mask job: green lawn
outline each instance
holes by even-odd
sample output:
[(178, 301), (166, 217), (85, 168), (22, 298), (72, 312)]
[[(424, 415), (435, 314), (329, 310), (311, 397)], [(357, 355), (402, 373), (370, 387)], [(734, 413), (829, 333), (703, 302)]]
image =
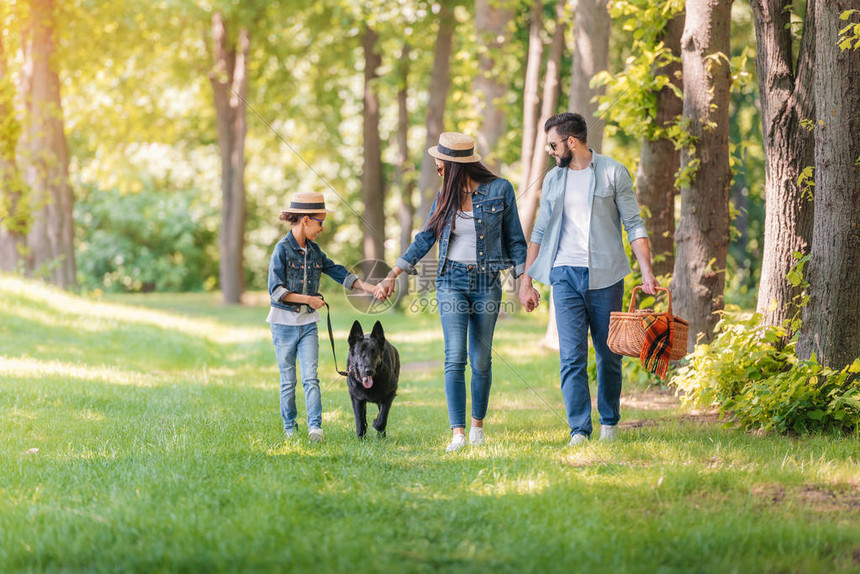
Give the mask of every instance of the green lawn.
[[(299, 442), (283, 443), (277, 403), (278, 378), (265, 317), (265, 304), (223, 309), (211, 294), (112, 296), (97, 302), (0, 274), (0, 571), (79, 571), (546, 572), (860, 572), (860, 438), (755, 436), (730, 428), (676, 405), (669, 395), (656, 389), (625, 388), (622, 417), (627, 426), (618, 442), (569, 451), (558, 381), (558, 355), (538, 348), (545, 316), (517, 316), (499, 321), (486, 447), (445, 454), (448, 435), (443, 386), (441, 329), (435, 314), (380, 316), (405, 365), (386, 440), (356, 440), (346, 383), (336, 376), (327, 339), (320, 342), (326, 444), (309, 444), (303, 418)], [(330, 293), (341, 369), (345, 360), (347, 330), (357, 315), (334, 289)], [(360, 317), (367, 331), (375, 317)]]

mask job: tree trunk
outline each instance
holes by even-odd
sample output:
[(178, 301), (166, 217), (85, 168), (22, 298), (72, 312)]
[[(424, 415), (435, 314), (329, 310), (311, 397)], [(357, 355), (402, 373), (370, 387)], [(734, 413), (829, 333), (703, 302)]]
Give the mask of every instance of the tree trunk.
[(596, 74), (608, 69), (610, 27), (611, 21), (608, 11), (608, 0), (577, 0), (574, 16), (574, 27), (575, 49), (573, 55), (569, 111), (584, 115), (588, 126), (588, 146), (599, 152), (602, 148), (603, 129), (606, 122), (594, 116), (599, 105), (591, 99), (605, 93), (605, 85), (593, 90), (588, 84)]
[(22, 195), (23, 183), (16, 163), (16, 149), (20, 135), (21, 127), (16, 115), (14, 103), (14, 85), (8, 75), (2, 37), (0, 37), (0, 271), (17, 271), (23, 263), (23, 256), (26, 251), (26, 234), (28, 230), (29, 220)]
[[(408, 102), (408, 90), (409, 56), (410, 48), (409, 44), (404, 44), (399, 64), (400, 85), (397, 93), (398, 113), (397, 147), (398, 151), (397, 184), (400, 191), (401, 201), (398, 210), (398, 218), (400, 229), (400, 253), (405, 252), (411, 243), (414, 211), (412, 200), (414, 188), (413, 165), (409, 160), (408, 135), (409, 125)], [(408, 292), (408, 274), (402, 273), (398, 278), (398, 292), (401, 297)]]
[(363, 105), (364, 133), (362, 185), (362, 196), (364, 204), (363, 255), (365, 261), (363, 271), (366, 275), (370, 273), (376, 261), (384, 261), (384, 239), (385, 235), (383, 206), (384, 202), (384, 184), (383, 180), (379, 128), (380, 111), (376, 91), (376, 80), (378, 76), (378, 69), (382, 64), (381, 57), (377, 50), (378, 36), (373, 29), (366, 27), (362, 39), (362, 43), (365, 61), (364, 76), (364, 96)]
[[(639, 204), (647, 208), (643, 217), (649, 236), (653, 258), (653, 270), (656, 276), (671, 274), (674, 268), (675, 230), (675, 175), (679, 167), (680, 153), (668, 138), (663, 137), (655, 140), (643, 139), (636, 182)], [(656, 125), (668, 128), (683, 112), (683, 101), (668, 87), (664, 87), (657, 96), (656, 111)], [(680, 55), (680, 44), (685, 18), (683, 12), (668, 22), (659, 39), (676, 56)], [(675, 86), (682, 90), (681, 67), (680, 62), (672, 62), (654, 71), (655, 75), (666, 75)]]
[(677, 250), (672, 287), (675, 311), (690, 322), (688, 348), (693, 348), (700, 333), (707, 342), (713, 338), (713, 328), (719, 318), (718, 312), (724, 307), (725, 268), (729, 237), (728, 191), (731, 179), (728, 148), (728, 111), (731, 77), (727, 57), (729, 53), (731, 0), (688, 0), (686, 7), (686, 22), (682, 40), (682, 56), (684, 96), (683, 117), (696, 144), (694, 154), (685, 148), (681, 155), (681, 169), (688, 169), (698, 161), (694, 182), (682, 188), (681, 216), (676, 235)]
[(857, 290), (860, 265), (860, 132), (860, 58), (857, 51), (850, 49), (843, 51), (836, 46), (838, 30), (846, 23), (838, 18), (841, 12), (857, 5), (843, 0), (815, 1), (815, 41), (814, 92), (817, 123), (815, 130), (815, 172), (814, 227), (808, 271), (810, 300), (804, 310), (798, 352), (804, 359), (814, 353), (822, 364), (838, 369), (860, 356), (860, 297)]
[(76, 286), (76, 272), (74, 248), (73, 197), (68, 175), (69, 158), (63, 123), (59, 77), (51, 62), (55, 49), (53, 34), (54, 0), (34, 0), (31, 9), (31, 24), (26, 50), (25, 75), (26, 123), (24, 139), (26, 146), (26, 179), (29, 190), (32, 225), (27, 237), (28, 248), (27, 268), (29, 272), (46, 279), (63, 288)]
[(247, 126), (246, 121), (245, 102), (247, 91), (247, 62), (250, 40), (248, 30), (242, 27), (239, 34), (238, 47), (229, 43), (226, 27), (220, 12), (215, 12), (212, 16), (214, 56), (214, 70), (210, 75), (216, 112), (219, 148), (221, 159), (222, 214), (220, 275), (223, 304), (240, 304), (244, 288), (244, 238), (246, 219), (246, 207), (244, 177), (245, 164), (244, 149)]
[(556, 22), (544, 77), (541, 112), (536, 131), (530, 167), (530, 180), (526, 186), (519, 189), (518, 212), (526, 240), (530, 239), (539, 205), (543, 179), (546, 173), (555, 164), (545, 151), (546, 137), (543, 127), (546, 121), (556, 113), (560, 92), (560, 70), (564, 47), (564, 35), (565, 31), (564, 18), (564, 0), (559, 0), (556, 5)]
[(537, 131), (542, 127), (538, 126), (540, 101), (539, 92), (540, 77), (543, 47), (541, 33), (543, 26), (543, 0), (533, 0), (530, 17), (529, 28), (529, 46), (523, 94), (523, 126), (521, 152), (521, 175), (518, 191), (523, 194), (528, 188), (530, 181), (531, 163), (534, 152)]
[(756, 63), (758, 72), (766, 168), (765, 192), (766, 196), (763, 260), (758, 296), (757, 311), (763, 314), (765, 325), (780, 325), (799, 311), (794, 299), (801, 293), (801, 287), (792, 287), (785, 277), (795, 263), (794, 252), (808, 253), (813, 231), (813, 203), (810, 197), (804, 197), (797, 179), (804, 168), (814, 164), (814, 138), (811, 131), (801, 125), (801, 121), (814, 119), (813, 76), (815, 29), (814, 0), (808, 3), (799, 58), (796, 67), (793, 62), (790, 17), (782, 0), (752, 0), (757, 43)]
[[(453, 6), (450, 0), (443, 0), (440, 4), (440, 11), (438, 15), (438, 28), (435, 46), (433, 66), (430, 79), (426, 121), (426, 136), (424, 150), (436, 145), (440, 135), (444, 130), (444, 114), (450, 83), (450, 63), (453, 46), (453, 35), (456, 22), (453, 11)], [(423, 225), (428, 216), (436, 193), (440, 188), (440, 182), (433, 159), (425, 151), (422, 155), (422, 164), (419, 185), (420, 202), (418, 213), (419, 225)]]
[(496, 144), (506, 131), (506, 120), (503, 102), (508, 92), (508, 83), (505, 77), (502, 63), (504, 46), (510, 39), (509, 24), (513, 18), (510, 0), (475, 0), (475, 23), (478, 47), (479, 61), (478, 73), (472, 84), (475, 100), (475, 107), (479, 115), (479, 126), (477, 136), (477, 149), (484, 157), (483, 162), (494, 171), (498, 170), (498, 162), (495, 156)]

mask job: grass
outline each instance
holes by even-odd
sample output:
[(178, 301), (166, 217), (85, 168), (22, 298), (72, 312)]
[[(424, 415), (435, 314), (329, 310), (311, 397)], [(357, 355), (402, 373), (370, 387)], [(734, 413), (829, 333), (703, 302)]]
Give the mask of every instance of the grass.
[[(277, 403), (277, 375), (263, 305), (225, 308), (210, 294), (110, 296), (99, 301), (63, 293), (36, 283), (0, 277), (0, 571), (81, 571), (548, 572), (860, 572), (860, 485), (858, 436), (756, 436), (694, 416), (657, 390), (625, 388), (622, 416), (628, 427), (618, 442), (573, 451), (563, 448), (567, 435), (558, 383), (558, 355), (535, 346), (544, 331), (540, 316), (516, 316), (499, 321), (486, 447), (458, 453), (443, 453), (448, 436), (442, 376), (442, 333), (435, 315), (386, 314), (381, 317), (406, 366), (390, 420), (388, 440), (356, 440), (345, 382), (336, 376), (327, 341), (321, 339), (320, 376), (323, 389), (325, 444), (283, 443)], [(334, 290), (330, 295), (341, 369), (346, 355), (345, 338), (356, 314)], [(360, 317), (367, 331), (374, 318)]]

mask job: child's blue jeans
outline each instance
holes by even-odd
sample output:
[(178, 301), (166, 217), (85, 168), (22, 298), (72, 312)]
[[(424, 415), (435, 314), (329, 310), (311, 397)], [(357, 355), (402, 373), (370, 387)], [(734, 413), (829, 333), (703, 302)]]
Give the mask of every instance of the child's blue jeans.
[(321, 427), (322, 419), (321, 397), (318, 376), (317, 378), (319, 344), (317, 323), (311, 323), (306, 325), (296, 326), (272, 324), (271, 329), (277, 362), (280, 373), (280, 409), (285, 431), (294, 428), (297, 416), (296, 397), (296, 385), (297, 381), (296, 364), (297, 358), (299, 364), (305, 396), (308, 429)]

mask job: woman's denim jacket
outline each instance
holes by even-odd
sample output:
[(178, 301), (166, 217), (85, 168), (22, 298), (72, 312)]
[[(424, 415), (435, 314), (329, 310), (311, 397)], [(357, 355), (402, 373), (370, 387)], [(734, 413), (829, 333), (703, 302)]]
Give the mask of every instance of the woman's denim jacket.
[[(515, 193), (510, 182), (500, 177), (492, 181), (481, 183), (472, 195), (473, 213), (476, 232), (476, 255), (477, 265), (482, 272), (497, 272), (513, 267), (514, 276), (518, 277), (524, 271), (527, 247), (517, 210)], [(411, 274), (416, 274), (415, 265), (431, 248), (437, 239), (432, 229), (428, 227), (429, 217), (423, 230), (416, 235), (411, 245), (397, 261), (396, 266)], [(450, 219), (444, 226), (439, 242), (439, 260), (437, 268), (437, 275), (444, 274), (451, 229)], [(439, 194), (438, 192), (430, 211), (431, 217), (436, 208)]]
[(302, 304), (288, 303), (281, 301), (284, 295), (293, 292), (306, 295), (318, 293), (321, 273), (325, 273), (349, 290), (358, 278), (343, 266), (335, 263), (325, 255), (316, 242), (310, 240), (306, 240), (306, 249), (302, 249), (290, 232), (275, 245), (270, 262), (268, 277), (268, 289), (271, 300), (271, 306), (299, 313)]

